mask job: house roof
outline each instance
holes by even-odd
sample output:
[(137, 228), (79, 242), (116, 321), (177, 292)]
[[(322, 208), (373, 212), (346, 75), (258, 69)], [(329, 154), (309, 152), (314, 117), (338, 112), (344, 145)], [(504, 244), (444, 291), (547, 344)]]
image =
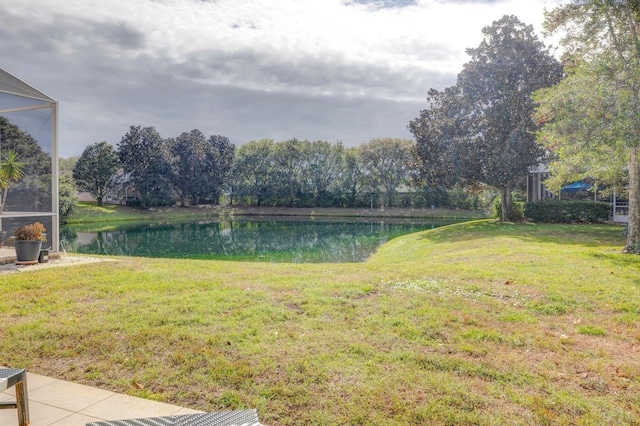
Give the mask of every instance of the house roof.
[(56, 101), (52, 98), (2, 69), (0, 69), (0, 92), (23, 97), (46, 102), (55, 103)]
[(544, 163), (540, 163), (538, 164), (529, 168), (529, 173), (533, 174), (548, 173), (550, 172), (548, 165)]

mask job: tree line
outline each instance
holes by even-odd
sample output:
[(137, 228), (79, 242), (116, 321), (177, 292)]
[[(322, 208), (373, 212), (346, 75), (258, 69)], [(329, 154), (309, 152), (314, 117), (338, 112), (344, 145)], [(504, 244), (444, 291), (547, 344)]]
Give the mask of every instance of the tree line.
[(354, 148), (345, 148), (341, 142), (333, 143), (319, 140), (315, 141), (292, 139), (280, 142), (269, 140), (253, 141), (243, 145), (238, 150), (232, 173), (232, 191), (233, 201), (245, 204), (297, 207), (327, 207), (331, 206), (352, 207), (370, 206), (371, 199), (375, 199), (376, 206), (398, 206), (397, 191), (404, 186), (406, 192), (415, 190), (410, 181), (411, 174), (413, 141), (404, 139), (383, 138), (372, 140)]
[(455, 188), (432, 188), (419, 181), (414, 141), (408, 139), (378, 138), (356, 147), (345, 147), (341, 142), (315, 141), (292, 139), (277, 142), (269, 139), (251, 141), (236, 148), (226, 137), (217, 135), (206, 138), (198, 129), (183, 133), (176, 138), (162, 138), (154, 127), (131, 126), (116, 148), (104, 141), (87, 146), (73, 166), (73, 177), (79, 190), (91, 193), (100, 205), (107, 196), (117, 193), (119, 197), (126, 197), (128, 204), (144, 207), (173, 205), (177, 202), (182, 206), (220, 203), (222, 194), (229, 204), (249, 206), (304, 207), (413, 207), (435, 206), (473, 208), (481, 207), (480, 197)]
[(196, 205), (209, 201), (216, 203), (221, 193), (228, 184), (235, 151), (235, 147), (225, 136), (213, 135), (207, 139), (201, 131), (195, 129), (189, 132), (184, 132), (175, 138), (163, 138), (154, 127), (130, 126), (129, 131), (122, 138), (116, 148), (104, 141), (87, 146), (73, 167), (72, 175), (79, 190), (88, 192), (96, 198), (98, 205), (102, 205), (104, 198), (109, 195), (124, 197), (125, 201), (143, 207), (173, 205), (178, 198), (181, 206)]

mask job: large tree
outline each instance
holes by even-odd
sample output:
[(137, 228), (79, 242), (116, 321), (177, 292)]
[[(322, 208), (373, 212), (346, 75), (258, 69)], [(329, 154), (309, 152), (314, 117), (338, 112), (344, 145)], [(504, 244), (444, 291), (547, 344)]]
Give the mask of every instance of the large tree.
[(224, 190), (229, 189), (230, 185), (232, 168), (235, 157), (235, 152), (236, 148), (226, 136), (216, 135), (211, 135), (208, 140), (209, 146), (206, 152), (207, 162), (206, 178), (208, 185), (209, 196), (214, 203), (218, 204), (220, 196)]
[(296, 207), (302, 205), (301, 200), (304, 189), (304, 150), (305, 142), (294, 138), (274, 144), (273, 156), (275, 165), (275, 183), (276, 187), (275, 194), (279, 202), (288, 207)]
[(207, 193), (205, 176), (206, 162), (206, 152), (208, 145), (204, 135), (199, 130), (195, 129), (189, 132), (184, 132), (176, 138), (167, 140), (171, 170), (170, 178), (174, 189), (180, 197), (180, 206), (186, 207), (186, 199), (191, 196), (193, 205), (198, 205), (202, 195)]
[(173, 204), (170, 180), (170, 167), (167, 157), (166, 143), (154, 127), (131, 126), (129, 132), (123, 137), (118, 145), (118, 153), (120, 161), (125, 172), (129, 177), (139, 197), (141, 206), (146, 207)]
[(180, 197), (180, 206), (186, 206), (186, 199), (190, 196), (192, 205), (198, 205), (205, 199), (217, 204), (223, 189), (228, 183), (235, 152), (235, 147), (226, 137), (218, 135), (212, 136), (207, 140), (200, 130), (195, 129), (189, 132), (184, 132), (176, 138), (167, 140), (171, 170), (171, 179), (174, 189)]
[(344, 200), (344, 205), (351, 207), (355, 207), (357, 203), (357, 200), (365, 184), (362, 170), (362, 166), (360, 158), (358, 155), (358, 148), (353, 147), (344, 149), (342, 173), (339, 183), (339, 190), (345, 199)]
[(339, 179), (342, 173), (343, 167), (343, 158), (344, 148), (341, 142), (334, 144), (326, 141), (318, 140), (313, 142), (305, 141), (303, 154), (305, 169), (304, 174), (306, 178), (306, 183), (305, 187), (309, 194), (313, 194), (315, 206), (325, 207), (331, 205), (333, 201), (332, 195), (339, 190)]
[(102, 206), (104, 197), (113, 186), (113, 176), (120, 166), (118, 156), (113, 146), (105, 141), (92, 144), (86, 147), (73, 168), (73, 177), (78, 188), (82, 191), (89, 192), (96, 200), (98, 206)]
[[(629, 183), (629, 221), (625, 251), (640, 253), (640, 172), (638, 167), (640, 150), (640, 2), (636, 0), (574, 0), (568, 4), (559, 7), (546, 14), (545, 29), (552, 33), (560, 30), (564, 36), (561, 41), (568, 66), (568, 76), (562, 84), (541, 94), (538, 99), (541, 105), (537, 118), (546, 124), (541, 134), (541, 140), (546, 140), (550, 149), (555, 150), (561, 161), (566, 160), (565, 164), (580, 164), (595, 171), (611, 163), (610, 159), (623, 153), (626, 157)], [(609, 161), (606, 156), (590, 157), (595, 150), (610, 154)], [(568, 147), (571, 142), (578, 142), (578, 147)]]
[(410, 123), (409, 127), (417, 141), (416, 153), (427, 176), (433, 180), (430, 184), (482, 183), (500, 190), (502, 202), (501, 220), (506, 221), (512, 218), (512, 190), (525, 179), (529, 169), (541, 160), (544, 153), (533, 135), (536, 125), (531, 117), (533, 110), (532, 91), (558, 83), (562, 74), (561, 66), (535, 34), (531, 26), (526, 25), (513, 16), (505, 16), (482, 30), (484, 39), (477, 48), (466, 50), (471, 58), (458, 76), (456, 85), (441, 92), (433, 89), (429, 92), (430, 108), (421, 112), (420, 117)]
[(389, 207), (393, 207), (395, 202), (395, 195), (399, 186), (408, 184), (410, 175), (411, 155), (413, 147), (413, 141), (407, 139), (389, 138), (376, 138), (359, 146), (358, 151), (364, 180), (369, 187), (375, 191), (381, 190), (383, 192), (385, 205)]
[(267, 139), (251, 141), (243, 145), (238, 149), (233, 168), (233, 194), (242, 197), (247, 197), (255, 201), (256, 206), (260, 206), (273, 194), (275, 186), (276, 169), (276, 165), (273, 159), (275, 148), (273, 140)]
[(568, 61), (565, 67), (565, 78), (557, 85), (534, 92), (534, 100), (538, 103), (533, 118), (543, 126), (537, 134), (537, 140), (549, 150), (549, 167), (552, 175), (545, 182), (545, 186), (551, 190), (558, 191), (566, 183), (586, 179), (594, 181), (597, 186), (602, 184), (619, 188), (627, 184), (628, 178), (628, 157), (626, 144), (623, 137), (611, 137), (616, 133), (615, 129), (624, 123), (618, 122), (627, 109), (617, 98), (615, 84), (612, 80), (594, 71), (593, 67), (584, 62)]

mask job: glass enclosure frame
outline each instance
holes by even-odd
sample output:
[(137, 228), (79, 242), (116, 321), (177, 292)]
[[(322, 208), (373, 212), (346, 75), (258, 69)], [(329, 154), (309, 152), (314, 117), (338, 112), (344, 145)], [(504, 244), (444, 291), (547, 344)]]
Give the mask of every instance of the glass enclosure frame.
[(3, 131), (0, 135), (0, 155), (5, 159), (8, 149), (14, 149), (11, 144), (20, 143), (27, 147), (21, 151), (30, 153), (18, 159), (25, 164), (27, 175), (8, 188), (7, 208), (0, 212), (0, 230), (7, 231), (7, 237), (12, 236), (14, 229), (26, 223), (42, 222), (47, 230), (47, 240), (42, 247), (57, 253), (59, 249), (58, 144), (58, 102), (52, 98), (0, 68), (0, 125)]

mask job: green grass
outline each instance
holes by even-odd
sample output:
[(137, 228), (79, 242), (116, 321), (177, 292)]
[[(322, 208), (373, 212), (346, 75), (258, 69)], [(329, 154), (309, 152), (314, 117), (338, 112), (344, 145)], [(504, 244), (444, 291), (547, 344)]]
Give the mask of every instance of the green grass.
[(43, 270), (0, 277), (0, 351), (3, 364), (28, 367), (30, 371), (107, 389), (204, 410), (256, 407), (264, 424), (276, 425), (569, 424), (637, 424), (640, 417), (640, 332), (637, 325), (640, 313), (640, 256), (619, 254), (625, 242), (621, 227), (601, 225), (515, 225), (478, 221), (444, 227), (393, 239), (364, 264), (281, 264), (162, 259), (120, 258), (115, 262)]
[(149, 209), (142, 209), (110, 204), (106, 204), (103, 206), (97, 206), (95, 202), (79, 202), (77, 208), (71, 216), (65, 219), (65, 223), (70, 224), (87, 224), (104, 223), (126, 221), (142, 221), (147, 222), (151, 220), (164, 220), (168, 219), (177, 220), (181, 220), (215, 214), (220, 214), (215, 208), (210, 210), (164, 207)]
[(607, 333), (601, 328), (596, 326), (590, 325), (586, 325), (584, 326), (578, 327), (578, 333), (581, 334), (595, 336), (603, 336)]

